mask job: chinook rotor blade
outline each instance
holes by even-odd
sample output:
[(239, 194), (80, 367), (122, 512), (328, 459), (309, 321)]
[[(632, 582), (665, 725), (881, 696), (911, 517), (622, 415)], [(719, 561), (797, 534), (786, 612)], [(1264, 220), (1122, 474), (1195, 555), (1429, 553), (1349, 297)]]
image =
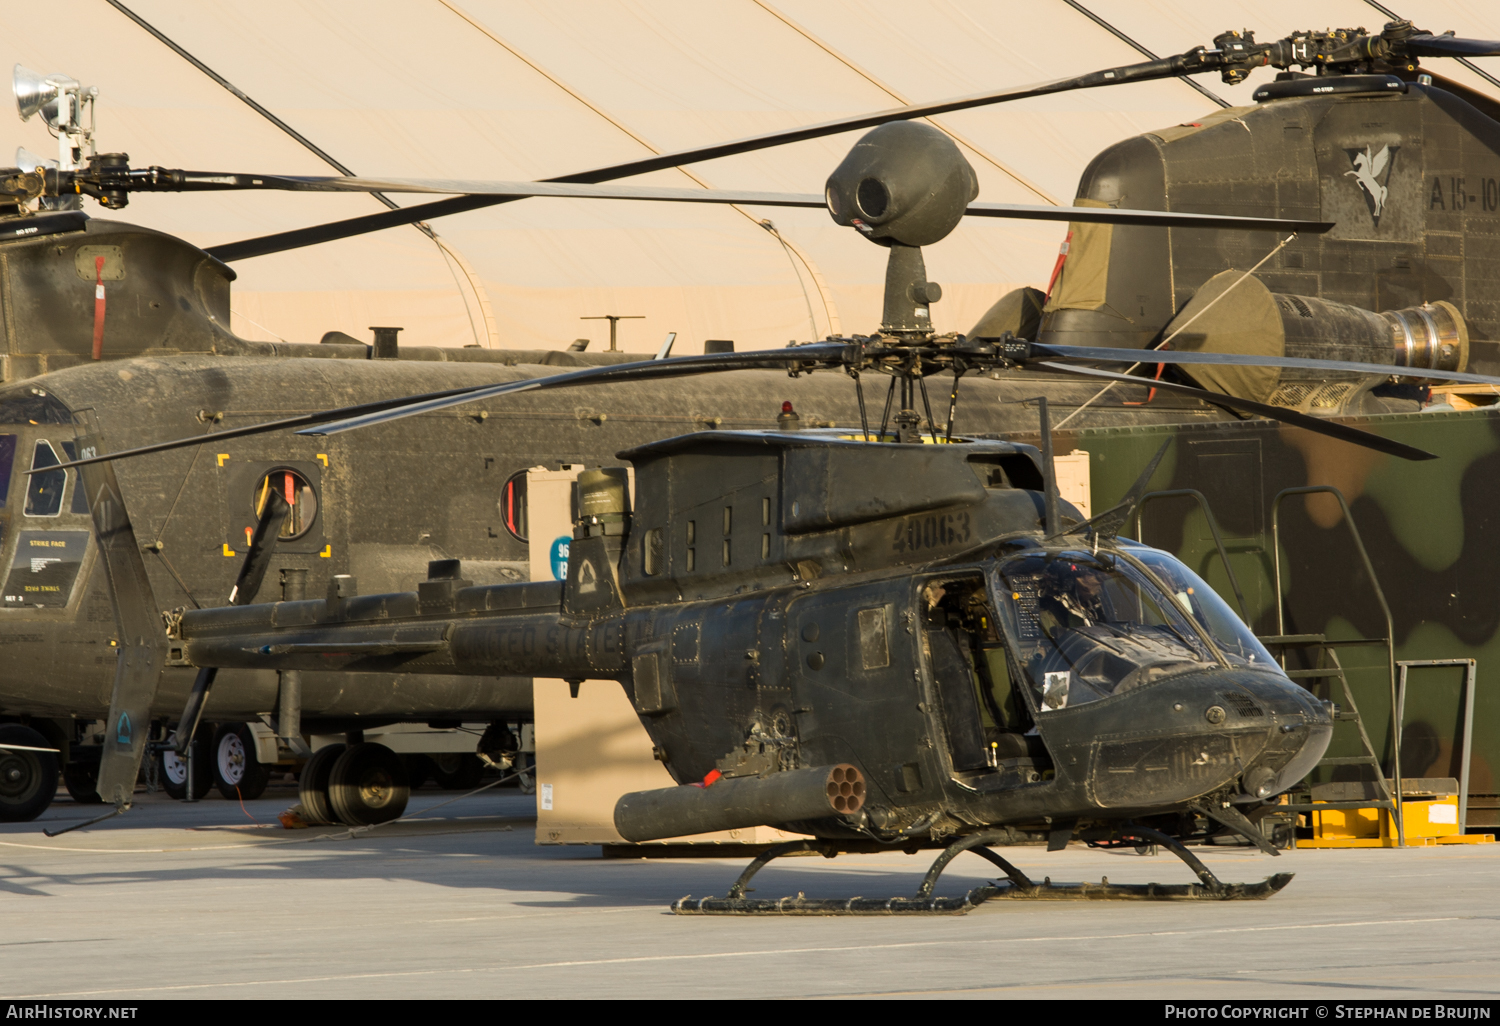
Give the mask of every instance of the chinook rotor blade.
[[(268, 481), (263, 494), (256, 528), (235, 584), (229, 596), (229, 606), (247, 605), (252, 602), (270, 565), (276, 542), (291, 508), (279, 492), (270, 489)], [(175, 731), (175, 751), (186, 757), (201, 720), (204, 708), (216, 678), (217, 667), (200, 667)]]
[(486, 386), (466, 395), (437, 399), (424, 399), (386, 411), (364, 414), (303, 429), (299, 434), (324, 436), (377, 425), (410, 416), (444, 409), (483, 399), (522, 392), (569, 387), (585, 384), (650, 380), (723, 371), (783, 367), (789, 364), (820, 364), (826, 366), (842, 363), (852, 347), (845, 343), (814, 343), (782, 349), (685, 357), (663, 360), (650, 360), (594, 368), (546, 377)]
[(1092, 208), (1060, 206), (986, 203), (972, 203), (965, 209), (966, 216), (1010, 218), (1051, 221), (1165, 227), (1219, 229), (1256, 231), (1263, 230), (1321, 234), (1335, 228), (1335, 222), (1324, 222), (1166, 211), (1140, 210), (1125, 208)]
[[(344, 418), (360, 410), (369, 411), (391, 408), (413, 401), (413, 396), (373, 402), (354, 407), (347, 407), (302, 414), (267, 422), (118, 451), (27, 471), (28, 474), (65, 469), (188, 447), (192, 445), (265, 433), (272, 431), (304, 426), (326, 420)], [(467, 393), (486, 386), (470, 386), (463, 388), (430, 393), (422, 398), (438, 398)]]
[(1434, 370), (1386, 364), (1290, 357), (1276, 357), (1226, 353), (1107, 348), (1031, 343), (1032, 352), (1052, 357), (1097, 362), (1132, 364), (1138, 363), (1155, 364), (1267, 367), (1335, 371), (1492, 385), (1500, 385), (1500, 378), (1466, 372)]
[[(556, 183), (596, 184), (674, 167), (872, 127), (898, 120), (909, 120), (1010, 101), (1082, 89), (1160, 79), (1218, 69), (1221, 63), (1212, 52), (1194, 52), (1070, 77), (860, 115), (709, 145), (670, 152), (545, 180)], [(206, 252), (226, 262), (327, 242), (392, 227), (514, 201), (518, 197), (466, 195), (396, 210), (391, 210), (211, 247)]]
[(1435, 454), (1359, 429), (1309, 416), (1295, 411), (1171, 381), (1144, 378), (1097, 369), (1045, 360), (1033, 365), (1072, 374), (1162, 389), (1195, 397), (1214, 405), (1236, 409), (1405, 459), (1415, 461), (1439, 458)]
[[(824, 195), (741, 190), (676, 188), (561, 183), (432, 179), (379, 179), (326, 176), (301, 177), (232, 175), (202, 172), (180, 172), (206, 184), (205, 189), (250, 189), (323, 192), (455, 193), (467, 196), (494, 196), (509, 199), (536, 198), (571, 198), (749, 205), (823, 209), (827, 206)], [(1264, 230), (1321, 233), (1333, 229), (1333, 222), (1132, 209), (989, 203), (970, 203), (965, 215), (1070, 222), (1241, 230)]]
[(817, 343), (780, 349), (648, 360), (597, 367), (539, 378), (401, 397), (387, 400), (308, 413), (214, 433), (173, 440), (54, 465), (26, 473), (53, 471), (190, 447), (210, 441), (258, 435), (286, 429), (327, 425), (309, 433), (332, 434), (515, 392), (542, 390), (586, 384), (657, 379), (720, 371), (785, 367), (789, 364), (815, 364), (830, 366), (841, 364), (851, 347), (845, 343)]

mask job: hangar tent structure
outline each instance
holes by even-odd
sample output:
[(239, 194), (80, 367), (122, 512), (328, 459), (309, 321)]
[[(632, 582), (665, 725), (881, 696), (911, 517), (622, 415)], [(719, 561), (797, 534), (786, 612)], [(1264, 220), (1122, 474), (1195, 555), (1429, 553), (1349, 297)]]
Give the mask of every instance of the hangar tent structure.
[[(98, 86), (98, 148), (129, 153), (133, 164), (271, 174), (533, 180), (841, 116), (1039, 81), (1181, 52), (1233, 27), (1272, 40), (1295, 29), (1384, 24), (1387, 8), (1431, 31), (1500, 39), (1500, 7), (1461, 0), (1220, 0), (1037, 0), (1027, 5), (980, 0), (392, 0), (80, 0), (63, 15), (44, 5), (6, 4), (0, 15), (5, 60)], [(619, 313), (621, 349), (649, 353), (673, 330), (689, 354), (706, 338), (733, 339), (742, 350), (876, 328), (885, 257), (820, 211), (547, 198), (518, 201), (433, 221), (430, 235), (410, 226), (235, 263), (233, 330), (247, 338), (315, 342), (329, 329), (368, 338), (368, 325), (402, 325), (409, 344), (557, 349), (582, 336), (606, 346), (605, 321), (580, 318)], [(1117, 139), (1193, 120), (1224, 105), (1246, 105), (1265, 68), (1233, 88), (1210, 76), (1064, 94), (943, 115), (930, 121), (955, 138), (979, 175), (982, 201), (1067, 204), (1090, 157)], [(972, 218), (926, 255), (930, 275), (945, 288), (932, 318), (939, 331), (968, 330), (995, 298), (1020, 285), (1046, 286), (1064, 225)], [(122, 217), (205, 247), (381, 210), (370, 195), (270, 193), (137, 194), (119, 215), (88, 205), (92, 215)], [(623, 184), (816, 192), (860, 133), (854, 132), (635, 177)], [(1500, 98), (1500, 58), (1443, 63), (1442, 73)], [(36, 120), (12, 123), (6, 143), (48, 153), (47, 130)], [(402, 206), (432, 197), (392, 196)]]

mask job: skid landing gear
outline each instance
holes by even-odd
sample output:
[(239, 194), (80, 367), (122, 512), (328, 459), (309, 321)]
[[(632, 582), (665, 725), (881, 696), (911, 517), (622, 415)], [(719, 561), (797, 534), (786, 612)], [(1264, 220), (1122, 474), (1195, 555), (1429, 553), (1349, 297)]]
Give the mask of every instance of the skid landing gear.
[[(1225, 884), (1177, 840), (1153, 829), (1132, 827), (1123, 834), (1170, 850), (1192, 869), (1201, 882), (1190, 884), (1111, 884), (1106, 877), (1099, 883), (1053, 884), (1048, 877), (1038, 885), (989, 847), (1009, 838), (1005, 832), (976, 833), (954, 842), (935, 860), (914, 897), (827, 899), (809, 899), (804, 894), (780, 899), (754, 899), (746, 897), (751, 878), (773, 859), (796, 852), (813, 851), (832, 859), (838, 847), (830, 842), (806, 841), (787, 842), (766, 851), (749, 864), (724, 898), (681, 898), (671, 906), (675, 914), (731, 915), (846, 915), (963, 914), (990, 899), (1075, 900), (1261, 900), (1285, 888), (1294, 874), (1279, 872), (1256, 884)], [(933, 897), (938, 878), (954, 858), (966, 851), (973, 851), (1002, 870), (1007, 880), (975, 888), (958, 897)]]

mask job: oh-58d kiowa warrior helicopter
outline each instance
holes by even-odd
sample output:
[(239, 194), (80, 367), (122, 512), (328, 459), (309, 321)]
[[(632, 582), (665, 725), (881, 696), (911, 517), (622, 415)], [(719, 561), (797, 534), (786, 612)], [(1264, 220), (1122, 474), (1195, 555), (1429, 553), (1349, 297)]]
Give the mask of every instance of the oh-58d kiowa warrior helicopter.
[[(1063, 319), (1079, 320), (1078, 308), (1051, 311), (1034, 345), (982, 330), (967, 337), (931, 335), (926, 315), (939, 290), (925, 279), (918, 248), (942, 237), (962, 213), (1032, 216), (1118, 226), (1114, 248), (1121, 248), (1128, 232), (1160, 231), (1162, 225), (1195, 230), (1174, 233), (1177, 245), (1137, 261), (1130, 252), (1111, 253), (1111, 262), (1160, 269), (1162, 256), (1170, 272), (1162, 280), (1191, 285), (1206, 280), (1235, 260), (1209, 246), (1185, 247), (1182, 240), (1219, 238), (1215, 229), (1238, 230), (1238, 241), (1275, 231), (1317, 232), (1330, 224), (1313, 205), (1294, 203), (1293, 218), (1281, 212), (1287, 197), (1254, 195), (1245, 201), (1243, 188), (1227, 188), (1229, 202), (1252, 219), (1153, 210), (1040, 208), (1023, 209), (973, 203), (973, 177), (950, 145), (913, 125), (897, 125), (866, 140), (832, 179), (827, 196), (791, 197), (773, 195), (591, 187), (610, 178), (860, 127), (1026, 96), (1218, 69), (1232, 79), (1261, 64), (1316, 66), (1326, 76), (1293, 80), (1287, 96), (1244, 115), (1243, 133), (1280, 109), (1306, 112), (1319, 103), (1336, 110), (1374, 103), (1439, 107), (1449, 122), (1469, 116), (1434, 90), (1375, 74), (1375, 81), (1354, 72), (1413, 71), (1418, 54), (1495, 49), (1494, 44), (1432, 36), (1395, 24), (1378, 38), (1345, 32), (1262, 45), (1240, 36), (1221, 37), (1217, 48), (1056, 82), (898, 110), (669, 155), (569, 177), (560, 183), (375, 182), (345, 179), (302, 179), (130, 169), (122, 157), (100, 157), (78, 171), (45, 170), (14, 177), (17, 201), (51, 192), (51, 198), (90, 192), (119, 207), (132, 189), (221, 188), (366, 189), (448, 192), (468, 188), (470, 195), (223, 249), (224, 259), (314, 242), (530, 195), (580, 195), (814, 206), (830, 201), (836, 217), (892, 251), (883, 330), (877, 335), (799, 347), (790, 365), (797, 368), (842, 367), (855, 373), (890, 372), (892, 380), (878, 430), (866, 413), (860, 437), (914, 439), (920, 432), (919, 396), (930, 436), (951, 437), (956, 390), (949, 393), (948, 417), (933, 416), (924, 378), (935, 372), (987, 372), (1013, 388), (1054, 390), (1103, 372), (1088, 364), (1135, 362), (1118, 354), (1050, 346), (1047, 332)], [(1421, 368), (1424, 377), (1487, 382), (1493, 379), (1461, 375), (1466, 337), (1460, 312), (1438, 305), (1373, 314), (1369, 310), (1386, 305), (1376, 293), (1367, 302), (1324, 302), (1317, 297), (1332, 294), (1354, 300), (1349, 288), (1315, 281), (1301, 294), (1274, 296), (1253, 278), (1240, 274), (1201, 301), (1210, 309), (1185, 309), (1169, 334), (1210, 323), (1244, 293), (1270, 309), (1272, 335), (1290, 352), (1316, 356), (1365, 356), (1368, 362), (1273, 360), (1263, 355), (1236, 361), (1239, 368), (1278, 367), (1278, 380), (1304, 375), (1312, 382), (1334, 379), (1347, 399), (1342, 405), (1313, 407), (1334, 412), (1362, 412), (1389, 408), (1377, 389), (1398, 367)], [(1390, 454), (1411, 457), (1427, 455), (1342, 425), (1238, 394), (1211, 376), (1209, 368), (1235, 362), (1231, 356), (1179, 353), (1152, 355), (1152, 364), (1195, 364), (1215, 390), (1209, 393), (1170, 379), (1160, 384), (1216, 405), (1269, 415), (1327, 435), (1360, 440)], [(558, 386), (646, 379), (718, 369), (788, 366), (786, 353), (747, 353), (725, 358), (662, 361), (650, 367), (611, 367), (551, 380), (519, 382), (500, 391), (462, 388), (473, 400)], [(162, 663), (147, 657), (146, 649), (166, 646), (141, 631), (120, 630), (138, 658), (121, 660), (109, 722), (145, 723), (152, 715), (153, 673)], [(126, 802), (144, 740), (142, 732), (112, 731), (101, 790), (109, 801)], [(1145, 205), (1218, 206), (1207, 192), (1178, 201), (1171, 157), (1205, 143), (1203, 132), (1162, 146), (1167, 172), (1162, 197), (1113, 197), (1114, 202), (1141, 202)], [(121, 587), (132, 592), (127, 607), (160, 608), (141, 581), (123, 544), (105, 553), (119, 613)], [(342, 418), (350, 411), (328, 411), (250, 428), (215, 433), (221, 439)], [(1329, 265), (1367, 249), (1365, 242), (1325, 238), (1320, 251)], [(100, 522), (100, 539), (121, 538), (123, 504), (115, 503)], [(1097, 163), (1086, 179), (1090, 193), (1122, 178)], [(1175, 344), (1213, 349), (1220, 333), (1211, 331), (1198, 338), (1186, 333)], [(1090, 340), (1106, 345), (1141, 345), (1099, 326)], [(1178, 411), (1145, 409), (1137, 415), (1158, 422), (1182, 416)], [(1171, 302), (1151, 295), (1151, 314), (1194, 297), (1174, 294)], [(86, 367), (57, 382), (64, 399)], [(122, 494), (95, 481), (88, 489), (92, 497)], [(1232, 175), (1263, 175), (1263, 168), (1236, 166)], [(1118, 310), (1112, 295), (1100, 317)], [(101, 448), (97, 431), (83, 445)], [(1072, 272), (1064, 272), (1061, 292), (1066, 294)], [(164, 451), (174, 446), (152, 444), (147, 451)], [(202, 435), (179, 444), (201, 445)], [(1222, 140), (1212, 145), (1228, 153)]]
[[(814, 835), (799, 846), (824, 851), (945, 848), (914, 899), (749, 900), (745, 884), (767, 857), (756, 860), (726, 898), (679, 902), (678, 911), (805, 913), (955, 911), (994, 897), (1263, 898), (1287, 884), (1284, 874), (1255, 885), (1222, 884), (1182, 846), (1201, 820), (1221, 824), (1272, 850), (1250, 819), (1320, 759), (1331, 732), (1330, 710), (1290, 680), (1205, 583), (1170, 555), (1117, 537), (1156, 469), (1153, 461), (1124, 502), (1088, 521), (1058, 499), (1044, 411), (1041, 449), (954, 434), (955, 383), (945, 418), (933, 416), (923, 381), (936, 372), (1069, 373), (1138, 382), (1092, 365), (1139, 359), (1116, 350), (994, 337), (935, 336), (924, 324), (931, 299), (919, 248), (948, 234), (974, 198), (973, 174), (944, 136), (901, 123), (871, 131), (829, 179), (824, 199), (834, 217), (891, 250), (881, 332), (765, 353), (725, 354), (601, 368), (360, 409), (332, 410), (244, 430), (334, 434), (504, 395), (608, 381), (636, 382), (752, 366), (843, 370), (853, 377), (862, 412), (859, 431), (706, 432), (622, 452), (638, 471), (633, 511), (617, 469), (581, 477), (567, 582), (470, 587), (457, 560), (435, 562), (418, 592), (357, 596), (350, 580), (335, 580), (325, 599), (174, 613), (169, 636), (181, 659), (202, 668), (178, 740), (191, 734), (217, 669), (329, 670), (612, 678), (624, 684), (669, 771), (683, 786), (621, 798), (615, 825), (631, 841), (770, 823)], [(1186, 859), (1201, 884), (1037, 886), (989, 848), (1038, 840), (1059, 848), (1074, 836), (1103, 843), (1159, 843)], [(1412, 460), (1432, 455), (1333, 421), (1170, 380), (1169, 388)], [(1154, 352), (1150, 361), (1185, 366), (1269, 367), (1390, 377), (1394, 364), (1245, 354)], [(1009, 881), (953, 900), (932, 896), (941, 869), (962, 850), (976, 850), (1003, 869)], [(340, 755), (365, 767), (369, 785), (340, 792), (340, 802), (377, 804), (398, 771), (375, 745)], [(106, 455), (84, 437), (79, 462), (91, 496), (110, 496), (109, 460), (199, 443), (197, 438)], [(252, 595), (285, 509), (268, 501), (237, 594)], [(860, 374), (891, 376), (879, 421), (867, 413)], [(1371, 315), (1364, 335), (1355, 345), (1390, 344), (1391, 321)], [(1424, 378), (1492, 383), (1497, 379), (1427, 365)], [(143, 678), (122, 664), (115, 694), (126, 697)], [(318, 809), (316, 766), (304, 772), (304, 804)], [(123, 737), (114, 756), (126, 763), (132, 747)]]

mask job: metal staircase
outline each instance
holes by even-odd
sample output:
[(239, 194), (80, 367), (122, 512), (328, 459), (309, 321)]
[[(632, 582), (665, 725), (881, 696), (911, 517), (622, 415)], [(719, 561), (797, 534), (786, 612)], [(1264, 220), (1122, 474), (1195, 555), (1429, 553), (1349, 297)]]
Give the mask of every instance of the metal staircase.
[[(1280, 490), (1272, 501), (1272, 559), (1276, 605), (1277, 634), (1258, 639), (1274, 650), (1285, 670), (1289, 650), (1301, 650), (1304, 662), (1314, 662), (1313, 668), (1286, 670), (1288, 677), (1305, 682), (1315, 696), (1331, 702), (1335, 681), (1341, 690), (1344, 704), (1336, 704), (1335, 724), (1351, 722), (1357, 727), (1362, 755), (1326, 757), (1318, 763), (1318, 767), (1363, 766), (1373, 770), (1373, 795), (1360, 780), (1340, 789), (1357, 793), (1339, 795), (1326, 785), (1321, 788), (1328, 800), (1315, 800), (1312, 786), (1302, 785), (1287, 794), (1289, 809), (1298, 813), (1375, 808), (1388, 810), (1396, 831), (1397, 847), (1405, 847), (1405, 831), (1401, 807), (1402, 779), (1400, 764), (1400, 703), (1398, 697), (1392, 614), (1343, 494), (1332, 486), (1305, 486)], [(1282, 580), (1279, 514), (1282, 501), (1289, 496), (1328, 493), (1336, 499), (1385, 620), (1385, 637), (1333, 640), (1319, 634), (1286, 634)], [(1383, 646), (1386, 650), (1390, 693), (1392, 752), (1392, 778), (1389, 782), (1381, 761), (1375, 752), (1336, 649), (1355, 646)]]
[[(1288, 650), (1301, 650), (1305, 661), (1316, 661), (1315, 669), (1286, 669), (1287, 677), (1303, 682), (1313, 694), (1323, 700), (1335, 702), (1334, 724), (1353, 722), (1357, 728), (1363, 755), (1325, 757), (1317, 767), (1365, 766), (1372, 770), (1373, 782), (1361, 781), (1351, 782), (1341, 790), (1356, 793), (1331, 798), (1326, 796), (1331, 786), (1323, 784), (1324, 799), (1315, 798), (1312, 787), (1302, 784), (1287, 793), (1287, 808), (1294, 813), (1375, 808), (1388, 810), (1397, 828), (1398, 846), (1404, 846), (1404, 827), (1395, 791), (1388, 782), (1381, 762), (1374, 750), (1346, 674), (1338, 658), (1337, 647), (1366, 645), (1388, 645), (1388, 639), (1329, 640), (1321, 634), (1267, 636), (1258, 639), (1278, 656), (1284, 667)], [(1334, 683), (1341, 689), (1342, 703), (1334, 698)]]

